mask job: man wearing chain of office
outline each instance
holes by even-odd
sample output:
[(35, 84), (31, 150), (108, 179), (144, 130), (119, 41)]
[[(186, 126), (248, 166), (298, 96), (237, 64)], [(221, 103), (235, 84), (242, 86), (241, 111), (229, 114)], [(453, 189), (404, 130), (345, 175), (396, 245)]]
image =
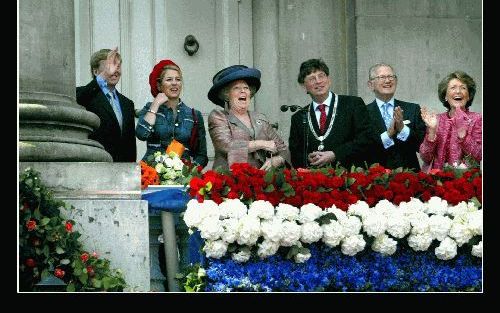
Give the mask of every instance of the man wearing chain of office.
[(289, 147), (291, 154), (292, 167), (299, 168), (333, 166), (340, 165), (348, 169), (353, 165), (364, 167), (372, 140), (370, 135), (369, 118), (366, 106), (363, 100), (356, 96), (339, 95), (330, 91), (332, 80), (329, 74), (329, 68), (322, 59), (310, 59), (301, 64), (298, 78), (298, 82), (311, 97), (312, 101), (294, 114), (291, 119), (291, 128), (289, 140)]

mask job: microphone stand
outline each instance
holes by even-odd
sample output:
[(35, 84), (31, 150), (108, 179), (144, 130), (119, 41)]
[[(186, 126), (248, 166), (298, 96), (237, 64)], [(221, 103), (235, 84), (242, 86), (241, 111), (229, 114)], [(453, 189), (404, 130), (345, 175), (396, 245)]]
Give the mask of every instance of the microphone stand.
[(307, 114), (309, 114), (309, 109), (310, 105), (308, 105), (304, 107), (302, 107), (298, 105), (282, 105), (280, 108), (281, 112), (285, 112), (289, 110), (292, 112), (298, 111), (301, 112), (302, 116), (303, 129), (304, 133), (303, 150), (304, 151), (303, 158), (303, 163), (305, 167), (308, 167), (307, 153), (309, 136), (308, 135), (308, 129)]
[(304, 165), (307, 169), (308, 165), (308, 160), (307, 156), (308, 152), (308, 135), (307, 114), (309, 114), (309, 110), (308, 112), (307, 108), (309, 108), (309, 105), (305, 107), (305, 109), (303, 108), (299, 111), (302, 111), (303, 122), (304, 140), (304, 150), (303, 154), (304, 160)]

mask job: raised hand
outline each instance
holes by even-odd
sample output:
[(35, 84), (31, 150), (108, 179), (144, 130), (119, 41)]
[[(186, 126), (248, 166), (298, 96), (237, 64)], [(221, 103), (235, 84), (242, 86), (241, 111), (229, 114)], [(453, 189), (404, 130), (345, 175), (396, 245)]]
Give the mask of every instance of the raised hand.
[(118, 51), (118, 47), (116, 47), (108, 53), (107, 58), (105, 62), (105, 66), (104, 75), (109, 78), (110, 77), (116, 73), (116, 72), (121, 70), (121, 63), (117, 55)]
[(161, 92), (159, 92), (153, 101), (151, 108), (152, 110), (157, 111), (158, 107), (168, 101), (168, 98), (165, 93)]
[(428, 128), (435, 130), (437, 126), (438, 123), (437, 116), (434, 111), (431, 110), (424, 106), (422, 106), (421, 111), (421, 115), (422, 119)]

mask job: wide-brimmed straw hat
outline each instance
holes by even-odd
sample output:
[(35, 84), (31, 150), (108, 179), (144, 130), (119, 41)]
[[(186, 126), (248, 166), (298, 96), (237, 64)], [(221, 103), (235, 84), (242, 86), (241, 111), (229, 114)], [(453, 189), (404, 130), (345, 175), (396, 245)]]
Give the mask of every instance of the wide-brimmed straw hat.
[(214, 75), (213, 80), (213, 85), (210, 89), (208, 93), (208, 99), (217, 105), (224, 107), (224, 100), (219, 98), (219, 93), (221, 89), (229, 83), (238, 80), (244, 80), (250, 85), (254, 86), (256, 91), (258, 91), (261, 85), (260, 76), (261, 78), (261, 73), (258, 69), (250, 68), (244, 65), (234, 65), (223, 69)]
[(155, 65), (151, 72), (149, 76), (149, 82), (151, 90), (151, 93), (155, 98), (159, 92), (157, 85), (158, 84), (157, 80), (161, 74), (165, 66), (170, 65), (174, 66), (180, 69), (180, 67), (170, 59), (164, 59), (166, 60), (162, 60), (157, 64)]

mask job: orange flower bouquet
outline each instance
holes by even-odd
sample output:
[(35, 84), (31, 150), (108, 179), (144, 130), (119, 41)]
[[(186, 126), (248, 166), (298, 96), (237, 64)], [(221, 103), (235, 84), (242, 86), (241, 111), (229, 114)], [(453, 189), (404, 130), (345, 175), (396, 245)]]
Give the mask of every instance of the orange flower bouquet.
[(141, 160), (140, 162), (141, 170), (141, 189), (145, 189), (150, 185), (158, 185), (160, 184), (160, 180), (158, 174), (154, 168), (150, 166), (145, 162)]

